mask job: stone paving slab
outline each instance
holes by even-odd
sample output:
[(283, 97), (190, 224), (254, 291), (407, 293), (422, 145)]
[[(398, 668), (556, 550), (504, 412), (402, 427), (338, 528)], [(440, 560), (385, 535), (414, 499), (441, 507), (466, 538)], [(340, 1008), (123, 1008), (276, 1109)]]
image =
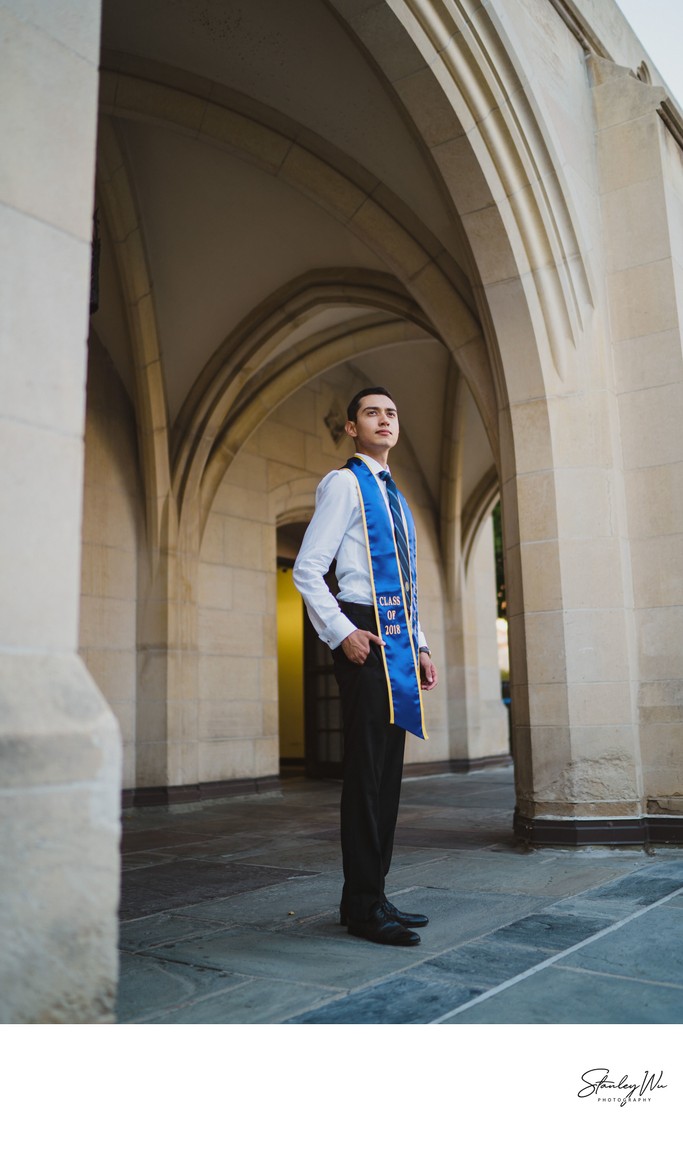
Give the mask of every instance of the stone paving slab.
[[(408, 818), (398, 824), (395, 835), (395, 848), (424, 848), (442, 852), (448, 850), (479, 849), (483, 846), (488, 847), (494, 842), (500, 845), (515, 847), (515, 841), (509, 826), (509, 819), (501, 820), (497, 827), (491, 819), (482, 819), (467, 826), (454, 827), (439, 813), (439, 823), (431, 823), (424, 819), (417, 820)], [(311, 834), (311, 839), (318, 841), (339, 840), (339, 829), (329, 830), (322, 829)]]
[[(402, 784), (402, 792), (404, 799), (413, 802), (418, 802), (423, 799), (460, 806), (477, 799), (488, 800), (490, 796), (502, 790), (507, 794), (514, 785), (514, 768), (508, 768), (494, 768), (476, 777), (472, 774), (456, 776), (447, 772), (438, 776), (404, 777)], [(456, 780), (457, 792), (453, 785), (454, 777)], [(411, 788), (415, 788), (415, 796), (411, 794)]]
[[(435, 849), (460, 851), (467, 850), (479, 850), (491, 842), (491, 828), (478, 828), (459, 830), (456, 836), (452, 829), (425, 826), (402, 827), (396, 830), (395, 843), (396, 847), (412, 846), (417, 847), (427, 847)], [(511, 832), (509, 837), (510, 845), (514, 842)]]
[(326, 916), (331, 919), (337, 914), (339, 898), (339, 882), (324, 875), (310, 877), (296, 877), (278, 885), (241, 893), (237, 896), (196, 904), (183, 910), (183, 914), (198, 922), (232, 925), (251, 926), (271, 930), (291, 929), (312, 917)]
[(415, 802), (411, 810), (401, 815), (397, 826), (413, 826), (417, 823), (422, 826), (442, 826), (458, 831), (472, 829), (479, 827), (489, 827), (493, 834), (501, 833), (508, 837), (513, 835), (512, 822), (508, 811), (501, 811), (499, 805), (462, 807), (435, 805), (421, 806)]
[(312, 841), (306, 838), (285, 844), (279, 843), (271, 848), (266, 846), (242, 855), (243, 859), (259, 856), (259, 862), (279, 867), (305, 869), (318, 872), (335, 869), (341, 873), (341, 849), (338, 842), (339, 836), (337, 831), (332, 842)]
[(683, 858), (679, 848), (658, 847), (649, 854), (646, 872), (655, 876), (666, 875), (678, 875), (683, 882)]
[(117, 1006), (118, 1021), (125, 1022), (131, 1020), (143, 1021), (156, 1012), (238, 984), (244, 980), (244, 976), (189, 967), (137, 955), (122, 955)]
[(450, 830), (454, 837), (469, 830), (484, 829), (489, 830), (492, 842), (501, 835), (507, 841), (512, 834), (509, 812), (501, 812), (496, 809), (487, 810), (478, 808), (464, 812), (456, 811), (452, 808), (441, 806), (429, 806), (421, 808), (415, 805), (402, 814), (397, 825), (397, 830), (419, 827), (431, 827)]
[[(246, 803), (240, 804), (235, 800), (235, 805), (226, 807), (224, 814), (211, 816), (209, 827), (211, 835), (221, 836), (242, 831), (263, 833), (268, 835), (281, 830), (283, 819), (289, 819), (289, 811), (281, 800), (268, 806), (262, 797), (254, 796), (253, 806)], [(203, 829), (204, 825), (202, 818), (186, 814), (179, 814), (169, 811), (166, 816), (167, 826), (178, 823), (189, 828)]]
[(155, 952), (159, 957), (190, 965), (199, 965), (229, 972), (310, 984), (314, 987), (341, 990), (359, 986), (406, 968), (415, 962), (414, 948), (383, 947), (352, 938), (335, 923), (319, 926), (316, 935), (316, 944), (312, 946), (311, 935), (294, 932), (270, 932), (235, 928), (215, 933), (202, 939), (184, 941), (158, 948)]
[(121, 900), (119, 915), (121, 921), (239, 892), (275, 884), (305, 872), (231, 862), (219, 863), (190, 859), (132, 871), (123, 874)]
[(622, 920), (633, 914), (636, 909), (633, 900), (604, 897), (599, 900), (589, 899), (580, 894), (556, 903), (554, 909), (560, 912), (587, 918), (594, 918), (597, 911), (601, 917), (613, 921)]
[(428, 1022), (441, 1013), (451, 1010), (476, 997), (477, 991), (460, 985), (435, 982), (414, 976), (414, 971), (411, 975), (395, 977), (380, 984), (349, 995), (318, 1009), (290, 1019), (289, 1024), (339, 1025), (344, 1024), (419, 1024)]
[(683, 910), (668, 903), (650, 909), (647, 913), (620, 926), (617, 941), (611, 934), (593, 941), (579, 951), (561, 960), (560, 965), (672, 985), (680, 988), (679, 1021), (683, 1021), (683, 952), (681, 946), (683, 935)]
[(247, 855), (251, 852), (262, 851), (268, 840), (262, 832), (239, 832), (227, 835), (222, 832), (211, 839), (198, 842), (177, 844), (159, 848), (152, 853), (159, 859), (165, 861), (186, 858), (210, 858), (218, 856), (227, 860)]
[(495, 809), (487, 810), (478, 808), (467, 811), (466, 815), (456, 816), (451, 808), (444, 807), (434, 808), (429, 807), (420, 812), (416, 807), (399, 826), (428, 828), (449, 830), (456, 838), (462, 833), (477, 830), (487, 830), (491, 838), (506, 842), (514, 839), (508, 812)]
[(435, 849), (412, 847), (404, 847), (394, 855), (389, 878), (393, 890), (399, 885), (413, 885), (417, 880), (415, 876), (425, 873), (426, 869), (432, 867), (437, 863), (446, 862), (450, 856), (450, 852), (445, 852)]
[[(254, 859), (259, 854), (258, 862), (263, 863), (268, 862), (274, 866), (307, 868), (336, 875), (340, 891), (343, 881), (341, 848), (336, 834), (333, 841), (315, 840), (287, 846), (275, 851), (253, 852), (241, 856), (243, 860)], [(432, 843), (425, 846), (403, 846), (396, 851), (391, 869), (392, 877), (398, 868), (415, 863), (419, 865), (424, 861), (432, 862), (436, 858), (440, 858), (444, 853), (442, 849)]]
[(444, 813), (442, 809), (437, 807), (430, 807), (420, 808), (416, 805), (406, 810), (401, 812), (397, 826), (403, 828), (409, 828), (415, 825), (419, 826), (424, 825), (426, 818), (431, 814), (436, 815)]
[[(543, 855), (539, 852), (499, 851), (483, 850), (479, 852), (452, 852), (448, 858), (434, 862), (430, 872), (431, 885), (468, 891), (527, 893), (553, 901), (594, 888), (643, 864), (642, 857), (629, 856), (625, 859), (593, 858), (589, 855), (573, 856), (563, 853)], [(403, 868), (401, 880), (410, 883), (411, 874), (409, 866)], [(415, 882), (425, 881), (416, 874)]]
[(123, 830), (121, 842), (121, 854), (151, 850), (157, 847), (172, 846), (187, 843), (209, 842), (211, 836), (204, 830), (197, 830), (185, 829), (177, 826), (145, 829), (130, 831)]
[[(179, 941), (183, 939), (206, 935), (211, 928), (203, 918), (195, 918), (190, 914), (177, 914), (164, 912), (120, 924), (119, 931), (119, 947), (122, 952), (142, 952), (165, 943)], [(215, 923), (215, 929), (219, 929), (226, 923)]]
[(596, 915), (592, 918), (564, 913), (550, 909), (545, 912), (527, 916), (497, 930), (490, 936), (493, 941), (531, 946), (550, 953), (563, 951), (582, 942), (613, 924), (613, 918)]
[(547, 951), (507, 941), (503, 942), (490, 938), (484, 938), (466, 944), (431, 958), (425, 965), (425, 975), (428, 970), (433, 978), (444, 977), (483, 990), (499, 985), (523, 973), (547, 959)]
[[(343, 880), (341, 849), (339, 841), (339, 829), (332, 832), (311, 835), (310, 838), (286, 845), (277, 850), (265, 850), (259, 862), (268, 862), (280, 866), (310, 866), (312, 862), (319, 862), (315, 869), (337, 873), (340, 891)], [(420, 865), (424, 862), (430, 863), (444, 855), (444, 850), (431, 841), (424, 845), (409, 846), (404, 844), (395, 852), (391, 870), (392, 877), (398, 868), (413, 864)], [(254, 858), (260, 852), (254, 851), (241, 857)]]
[(584, 1024), (589, 1025), (612, 1024), (674, 1024), (683, 1022), (683, 1000), (679, 989), (628, 979), (617, 979), (587, 971), (564, 969), (555, 965), (547, 968), (444, 1021), (445, 1025), (518, 1024)]
[(330, 992), (307, 985), (260, 978), (249, 978), (243, 980), (224, 993), (219, 993), (155, 1015), (146, 1020), (156, 1025), (192, 1024), (201, 1025), (257, 1025), (282, 1023), (301, 1010), (326, 1001)]
[(134, 852), (121, 856), (121, 871), (125, 871), (137, 869), (144, 867), (155, 866), (161, 861), (170, 861), (155, 851), (147, 852)]
[(683, 883), (683, 876), (678, 874), (664, 874), (645, 871), (625, 876), (603, 887), (585, 894), (586, 899), (598, 903), (602, 900), (615, 898), (626, 899), (632, 902), (634, 906), (651, 904), (679, 889)]

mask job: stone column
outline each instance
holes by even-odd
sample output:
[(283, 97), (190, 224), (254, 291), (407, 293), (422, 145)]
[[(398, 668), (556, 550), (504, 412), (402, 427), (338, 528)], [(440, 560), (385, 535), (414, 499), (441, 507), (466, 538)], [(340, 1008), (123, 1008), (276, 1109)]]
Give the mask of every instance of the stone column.
[(139, 583), (138, 634), (138, 701), (136, 802), (141, 805), (198, 798), (198, 650), (197, 629), (198, 553), (198, 516), (194, 507), (187, 509), (187, 526), (178, 527), (175, 500), (169, 498), (162, 525), (160, 549), (151, 556), (148, 550), (141, 564)]
[(489, 516), (475, 541), (469, 561), (464, 590), (464, 631), (468, 756), (472, 760), (500, 759), (509, 756), (509, 728), (507, 710), (501, 696), (501, 681), (499, 668), (496, 623), (497, 615), (493, 521)]
[(592, 70), (602, 214), (606, 252), (606, 283), (610, 314), (633, 588), (634, 639), (637, 667), (633, 689), (638, 715), (646, 837), (653, 842), (683, 841), (683, 798), (681, 794), (681, 761), (683, 753), (683, 450), (681, 435), (683, 420), (683, 171), (682, 158), (683, 122), (663, 89), (638, 80), (628, 69), (606, 61), (592, 60)]
[(470, 766), (483, 765), (487, 760), (506, 761), (510, 754), (509, 724), (507, 710), (502, 700), (497, 646), (495, 565), (491, 517), (480, 531), (473, 545), (467, 566), (461, 563), (458, 579), (450, 594), (446, 614), (446, 643), (447, 657), (444, 686), (448, 696), (449, 756), (453, 763)]
[(0, 492), (2, 646), (0, 650), (0, 868), (0, 1020), (4, 1023), (95, 1022), (112, 1020), (116, 978), (116, 915), (119, 881), (118, 839), (121, 750), (118, 729), (110, 711), (77, 655), (85, 388), (97, 101), (100, 0), (66, 0), (27, 6), (14, 2), (0, 5), (0, 132), (7, 161), (0, 169), (0, 250), (2, 254), (0, 328), (3, 386), (0, 395), (0, 454), (3, 476)]
[(539, 844), (617, 843), (642, 840), (642, 806), (638, 744), (631, 689), (634, 668), (627, 546), (621, 475), (615, 460), (619, 443), (614, 398), (599, 369), (592, 365), (585, 373), (585, 386), (565, 395), (514, 407), (518, 438), (516, 490), (520, 538), (506, 537), (506, 586), (508, 597), (512, 695), (513, 747), (517, 780), (517, 831), (524, 837)]

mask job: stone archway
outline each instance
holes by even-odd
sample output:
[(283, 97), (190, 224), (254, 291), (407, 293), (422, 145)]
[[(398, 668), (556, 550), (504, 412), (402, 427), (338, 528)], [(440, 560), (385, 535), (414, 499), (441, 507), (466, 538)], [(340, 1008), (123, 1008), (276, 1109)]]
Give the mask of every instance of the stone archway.
[[(303, 356), (290, 353), (273, 377), (273, 363), (260, 366), (275, 331), (290, 323), (291, 300), (274, 300), (261, 319), (262, 337), (251, 319), (216, 352), (195, 385), (175, 428), (173, 455), (175, 498), (165, 507), (165, 538), (161, 544), (157, 601), (166, 601), (187, 618), (175, 631), (184, 636), (182, 649), (167, 657), (168, 643), (161, 635), (153, 658), (179, 665), (162, 670), (169, 683), (186, 681), (193, 663), (196, 630), (192, 620), (195, 605), (181, 590), (192, 586), (203, 525), (222, 474), (240, 446), (268, 412), (268, 399), (281, 400), (315, 368), (338, 361), (377, 342), (405, 338), (415, 318), (443, 339), (475, 395), (504, 481), (504, 459), (499, 446), (500, 424), (487, 351), (471, 309), (463, 300), (457, 275), (448, 278), (443, 261), (422, 229), (411, 234), (398, 205), (390, 216), (380, 203), (368, 207), (372, 198), (360, 173), (355, 182), (345, 175), (346, 199), (340, 200), (340, 178), (331, 184), (323, 178), (325, 161), (319, 155), (313, 165), (309, 155), (301, 171), (287, 155), (287, 165), (278, 153), (278, 175), (325, 205), (381, 253), (386, 263), (400, 272), (401, 286), (363, 284), (339, 294), (339, 272), (332, 280), (330, 298), (344, 298), (389, 309), (403, 314), (402, 326), (362, 322), (355, 330), (340, 331), (334, 340), (307, 347)], [(144, 80), (109, 76), (105, 88), (105, 107), (110, 113), (169, 124), (186, 132), (198, 114), (197, 97), (174, 91), (173, 101), (166, 99), (161, 85)], [(200, 138), (212, 124), (213, 142), (263, 160), (265, 150), (276, 144), (272, 131), (251, 119), (246, 137), (240, 116), (217, 104), (202, 101)], [(320, 306), (314, 296), (325, 284), (315, 283), (301, 289), (302, 306)], [(420, 320), (416, 304), (427, 305), (428, 320)], [(443, 534), (445, 553), (451, 554), (453, 541)], [(157, 507), (160, 499), (148, 496), (148, 502)], [(202, 488), (201, 511), (195, 498)], [(244, 350), (252, 344), (251, 362)], [(175, 724), (169, 709), (169, 726)]]
[[(678, 292), (681, 116), (615, 6), (564, 0), (511, 4), (493, 0), (325, 0), (409, 127), (441, 190), (447, 189), (468, 244), (468, 268), (456, 267), (426, 226), (383, 182), (304, 130), (297, 140), (248, 108), (231, 109), (210, 76), (192, 77), (189, 92), (150, 40), (167, 30), (151, 20), (146, 42), (136, 27), (120, 49), (153, 57), (156, 85), (143, 75), (101, 72), (106, 113), (152, 119), (243, 153), (358, 229), (421, 308), (476, 391), (501, 481), (509, 584), (518, 611), (513, 619), (519, 830), (539, 842), (680, 841), (680, 499), (681, 316)], [(9, 1021), (109, 1021), (114, 994), (120, 744), (115, 722), (75, 653), (84, 363), (97, 93), (99, 0), (84, 0), (77, 28), (33, 6), (30, 22), (15, 4), (4, 11), (13, 99), (5, 110), (11, 133), (20, 143), (1, 209), (7, 233), (8, 332), (12, 384), (2, 398), (6, 444), (4, 720), (12, 785), (6, 852), (9, 864), (45, 862), (44, 843), (50, 841), (54, 866), (25, 866), (26, 889), (8, 891), (5, 912), (12, 934), (3, 959)], [(152, 328), (146, 324), (137, 371), (151, 393), (139, 396), (150, 538), (174, 568), (160, 580), (166, 597), (183, 598), (184, 574), (171, 491), (168, 434)], [(127, 244), (125, 225), (116, 233), (125, 252), (128, 302), (141, 322), (153, 301), (137, 241)], [(150, 602), (151, 634), (184, 644), (189, 677), (157, 676), (169, 699), (192, 682), (192, 632), (170, 635), (161, 600)], [(128, 180), (119, 180), (121, 219), (135, 228), (139, 212), (127, 212)], [(83, 900), (84, 864), (98, 881)], [(441, 520), (448, 525), (460, 509), (441, 504)], [(75, 942), (84, 962), (71, 962)], [(181, 718), (192, 732), (192, 709)]]
[[(637, 676), (631, 635), (629, 562), (618, 540), (628, 532), (610, 389), (610, 367), (603, 354), (606, 335), (596, 318), (596, 266), (592, 264), (576, 200), (565, 178), (565, 142), (543, 108), (512, 39), (513, 29), (496, 10), (409, 0), (373, 9), (334, 2), (381, 69), (427, 144), (459, 211), (472, 256), (472, 275), (496, 383), (502, 497), (513, 666), (514, 748), (517, 775), (518, 831), (539, 841), (572, 841), (578, 825), (595, 821), (597, 835), (619, 836), (601, 820), (610, 815), (625, 821), (642, 813), (637, 715), (621, 689)], [(585, 52), (604, 54), (604, 48), (581, 19), (557, 3), (558, 22), (563, 18)], [(576, 508), (592, 508), (585, 526), (579, 524)], [(591, 82), (584, 62), (583, 84)]]
[[(468, 248), (467, 284), (419, 221), (352, 161), (306, 134), (296, 141), (251, 102), (248, 115), (232, 105), (232, 95), (214, 85), (210, 97), (162, 81), (121, 71), (106, 77), (103, 102), (109, 114), (168, 125), (260, 164), (330, 212), (376, 252), (427, 316), (474, 392), (492, 446), (501, 488), (514, 656), (515, 747), (521, 819), (591, 817), (615, 804), (621, 816), (641, 810), (637, 779), (639, 758), (632, 706), (627, 722), (599, 723), (594, 709), (585, 725), (574, 722), (571, 714), (585, 697), (585, 679), (603, 684), (634, 675), (628, 637), (628, 577), (618, 539), (627, 530), (621, 498), (609, 507), (609, 493), (622, 485), (614, 444), (603, 331), (594, 322), (594, 276), (568, 184), (560, 138), (537, 101), (503, 21), (487, 11), (412, 1), (374, 10), (340, 0), (334, 6), (375, 61), (456, 208)], [(580, 555), (596, 575), (607, 554), (611, 559), (610, 608), (588, 598)], [(571, 539), (573, 515), (570, 503), (579, 470), (582, 498), (598, 509), (585, 542)], [(587, 668), (582, 665), (588, 626), (598, 625), (604, 654)], [(590, 441), (577, 453), (564, 428), (588, 428)], [(606, 767), (610, 782), (607, 790), (593, 778)], [(221, 444), (228, 458), (233, 449), (228, 432)], [(224, 462), (216, 457), (214, 481)]]

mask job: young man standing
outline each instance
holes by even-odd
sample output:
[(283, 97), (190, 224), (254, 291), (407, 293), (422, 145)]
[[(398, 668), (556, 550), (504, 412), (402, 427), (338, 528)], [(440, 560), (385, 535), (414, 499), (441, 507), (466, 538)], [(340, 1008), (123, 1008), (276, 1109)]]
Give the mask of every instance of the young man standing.
[[(428, 924), (427, 916), (400, 911), (385, 898), (385, 880), (390, 865), (398, 811), (406, 729), (426, 739), (420, 690), (433, 690), (438, 676), (418, 620), (415, 533), (411, 512), (388, 471), (388, 454), (399, 438), (398, 414), (393, 399), (382, 387), (360, 391), (349, 403), (345, 428), (357, 451), (344, 467), (325, 476), (317, 489), (315, 513), (306, 533), (292, 575), (320, 639), (331, 647), (342, 704), (344, 747), (341, 830), (344, 883), (340, 906), (340, 920), (350, 933), (380, 944), (411, 946), (421, 941), (414, 928)], [(330, 593), (324, 578), (335, 559), (339, 598)]]

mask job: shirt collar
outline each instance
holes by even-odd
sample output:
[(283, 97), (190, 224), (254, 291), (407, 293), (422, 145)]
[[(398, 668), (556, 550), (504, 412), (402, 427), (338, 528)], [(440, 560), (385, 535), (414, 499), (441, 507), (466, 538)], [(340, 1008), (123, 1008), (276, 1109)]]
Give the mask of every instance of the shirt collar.
[(389, 467), (385, 468), (373, 458), (361, 453), (356, 453), (368, 466), (375, 476), (379, 475), (379, 473), (385, 470), (389, 471)]

